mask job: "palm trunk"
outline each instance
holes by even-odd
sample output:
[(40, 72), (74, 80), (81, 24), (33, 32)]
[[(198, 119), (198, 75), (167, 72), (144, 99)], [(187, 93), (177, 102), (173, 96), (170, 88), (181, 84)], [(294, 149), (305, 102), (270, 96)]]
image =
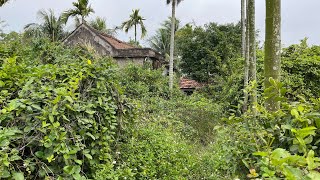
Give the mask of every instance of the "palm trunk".
[[(248, 4), (249, 28), (249, 50), (250, 72), (250, 80), (252, 83), (256, 83), (257, 79), (256, 74), (256, 43), (255, 20), (255, 0), (249, 0)], [(256, 110), (254, 107), (257, 103), (257, 93), (256, 86), (253, 87), (256, 87), (252, 89), (251, 100), (251, 105), (253, 113), (256, 114)]]
[(176, 4), (176, 0), (172, 0), (172, 16), (171, 33), (170, 48), (170, 52), (169, 69), (169, 88), (171, 92), (173, 88), (173, 81), (174, 77), (173, 70), (174, 52), (174, 43), (175, 27), (175, 18)]
[[(264, 60), (265, 78), (265, 89), (269, 88), (271, 85), (268, 79), (272, 78), (277, 81), (280, 81), (281, 61), (281, 0), (266, 0), (266, 23), (265, 46), (265, 56)], [(280, 108), (279, 103), (276, 99), (271, 97), (267, 99), (265, 105), (267, 110), (272, 111), (276, 111)], [(279, 93), (278, 91), (274, 93)]]
[(137, 46), (137, 25), (136, 24), (134, 25), (135, 31), (135, 43)]
[(245, 30), (246, 26), (246, 21), (245, 23), (246, 19), (245, 15), (246, 13), (245, 7), (246, 5), (245, 0), (241, 0), (241, 20), (242, 36), (242, 56), (244, 59), (245, 55), (246, 49), (245, 51), (246, 43), (246, 39), (245, 41), (246, 35), (246, 28)]
[(250, 67), (249, 60), (249, 23), (248, 6), (248, 0), (246, 0), (245, 6), (243, 7), (243, 11), (246, 11), (246, 18), (245, 23), (246, 25), (243, 31), (245, 31), (245, 35), (244, 42), (245, 42), (244, 49), (244, 56), (245, 60), (244, 71), (244, 89), (245, 89), (244, 93), (244, 97), (243, 112), (246, 112), (248, 108), (248, 93), (246, 89), (247, 89), (249, 80), (249, 65)]

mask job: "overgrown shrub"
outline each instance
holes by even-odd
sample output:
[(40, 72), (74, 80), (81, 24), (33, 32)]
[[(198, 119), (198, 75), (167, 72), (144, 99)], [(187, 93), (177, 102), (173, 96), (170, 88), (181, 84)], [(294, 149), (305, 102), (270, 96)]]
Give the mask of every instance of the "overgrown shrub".
[(96, 170), (95, 166), (102, 164), (112, 164), (113, 158), (112, 151), (115, 147), (115, 142), (125, 136), (124, 130), (129, 123), (130, 105), (123, 99), (118, 86), (115, 68), (112, 67), (110, 60), (106, 59), (92, 61), (88, 60), (81, 60), (65, 59), (65, 62), (57, 64), (43, 64), (27, 65), (16, 61), (17, 57), (5, 59), (0, 69), (0, 85), (1, 89), (0, 104), (0, 178), (7, 178), (23, 179), (24, 176), (30, 179), (44, 178), (63, 179), (73, 178), (77, 179), (92, 178)]
[(307, 39), (305, 39), (301, 41), (301, 43), (296, 45), (292, 45), (287, 48), (285, 48), (282, 54), (282, 60), (283, 64), (282, 65), (284, 77), (283, 79), (284, 83), (288, 86), (289, 91), (287, 95), (294, 101), (299, 100), (295, 97), (302, 96), (308, 99), (320, 96), (320, 46), (315, 46), (309, 47), (307, 44)]
[[(270, 80), (272, 86), (265, 90), (264, 97), (267, 98), (274, 97), (281, 102), (281, 109), (276, 112), (268, 112), (262, 105), (258, 105), (257, 109), (259, 113), (255, 115), (248, 113), (239, 118), (231, 118), (232, 121), (246, 122), (249, 131), (256, 141), (256, 147), (245, 153), (255, 155), (255, 157), (251, 156), (243, 161), (244, 163), (250, 171), (248, 177), (252, 178), (263, 177), (261, 178), (282, 179), (318, 179), (320, 174), (318, 172), (320, 165), (319, 151), (318, 147), (319, 139), (319, 122), (320, 118), (319, 109), (320, 99), (311, 99), (311, 103), (302, 99), (298, 102), (289, 102), (285, 93), (287, 92), (282, 83), (276, 82), (274, 80)], [(277, 93), (281, 91), (280, 96), (273, 93), (275, 89)], [(256, 148), (256, 152), (252, 151)]]
[[(176, 135), (169, 131), (155, 126), (152, 128), (150, 124), (145, 127), (137, 127), (138, 129), (130, 139), (117, 150), (118, 159), (114, 161), (114, 165), (119, 178), (136, 179), (186, 179), (191, 174), (196, 159), (190, 152), (191, 148), (181, 139)], [(110, 179), (110, 173), (107, 171), (102, 171), (97, 178), (102, 179)]]
[[(170, 97), (170, 93), (168, 83), (168, 78), (162, 74), (162, 69), (155, 70), (148, 67), (143, 67), (137, 66), (133, 64), (129, 64), (126, 68), (122, 69), (120, 73), (121, 79), (121, 84), (125, 90), (125, 94), (129, 97), (135, 99), (140, 99), (146, 97), (159, 97), (167, 99)], [(177, 94), (177, 87), (175, 87), (174, 94)]]

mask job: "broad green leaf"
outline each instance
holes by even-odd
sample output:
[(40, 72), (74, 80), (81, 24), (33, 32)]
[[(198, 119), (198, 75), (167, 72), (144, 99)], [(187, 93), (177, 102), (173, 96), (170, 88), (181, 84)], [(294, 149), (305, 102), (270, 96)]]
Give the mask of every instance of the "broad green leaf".
[(92, 160), (93, 159), (91, 155), (86, 153), (87, 154), (83, 154), (89, 159)]
[(24, 179), (24, 174), (20, 172), (14, 172), (13, 175), (13, 179), (16, 180), (24, 180), (25, 178)]
[(313, 170), (313, 169), (317, 168), (317, 166), (314, 161), (314, 151), (312, 150), (310, 150), (306, 159), (308, 164), (308, 168), (309, 170)]
[(304, 110), (304, 108), (301, 104), (299, 107), (298, 105), (298, 110), (299, 112), (303, 112)]
[(65, 96), (65, 99), (71, 103), (74, 103), (73, 99), (69, 96)]
[(275, 150), (271, 153), (271, 158), (279, 160), (281, 158), (286, 158), (290, 156), (290, 153), (288, 152), (284, 149), (279, 148)]
[(299, 113), (296, 109), (292, 109), (291, 111), (291, 115), (295, 116), (295, 118), (298, 118), (299, 117)]
[(74, 160), (77, 164), (82, 165), (82, 161), (77, 159), (75, 160)]
[(87, 135), (93, 139), (93, 140), (97, 140), (96, 139), (90, 132), (87, 132), (86, 135)]
[(307, 175), (310, 179), (311, 177), (311, 180), (319, 180), (320, 178), (320, 173), (316, 171), (309, 171), (311, 172)]

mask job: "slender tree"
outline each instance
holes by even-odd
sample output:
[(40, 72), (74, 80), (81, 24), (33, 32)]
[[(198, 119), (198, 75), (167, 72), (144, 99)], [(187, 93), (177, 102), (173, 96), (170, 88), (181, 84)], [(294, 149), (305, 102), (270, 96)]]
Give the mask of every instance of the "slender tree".
[(244, 90), (244, 95), (243, 112), (246, 112), (248, 107), (248, 93), (246, 89), (247, 89), (249, 80), (249, 58), (248, 43), (249, 45), (248, 36), (249, 32), (248, 30), (249, 26), (247, 26), (247, 19), (248, 19), (246, 15), (247, 15), (247, 1), (249, 0), (241, 0), (241, 17), (242, 35), (242, 56), (244, 59), (244, 86), (245, 92)]
[[(249, 67), (250, 76), (249, 80), (254, 83), (256, 83), (257, 79), (256, 74), (256, 40), (255, 21), (255, 0), (248, 0), (248, 16), (249, 36), (249, 55), (250, 69)], [(254, 88), (252, 90), (251, 97), (250, 95), (251, 101), (252, 110), (255, 114), (256, 112), (254, 106), (257, 102), (257, 93), (256, 86), (254, 86)]]
[(41, 20), (42, 22), (41, 24), (33, 23), (27, 24), (24, 29), (25, 31), (25, 36), (28, 37), (36, 37), (34, 38), (46, 36), (50, 38), (52, 42), (53, 41), (56, 41), (62, 38), (64, 34), (63, 27), (64, 29), (64, 24), (60, 17), (56, 17), (53, 10), (51, 9), (47, 11), (42, 10), (38, 12), (38, 16)]
[(244, 59), (245, 55), (246, 49), (245, 51), (246, 43), (246, 39), (245, 41), (246, 35), (246, 0), (241, 0), (241, 21), (242, 37), (242, 56)]
[(173, 88), (173, 77), (174, 79), (173, 69), (174, 51), (174, 46), (175, 26), (175, 20), (176, 20), (175, 16), (176, 10), (176, 6), (183, 0), (166, 0), (167, 4), (171, 4), (172, 6), (172, 15), (171, 20), (172, 18), (171, 27), (171, 31), (170, 48), (170, 52), (169, 69), (169, 89), (172, 90)]
[[(162, 54), (166, 56), (169, 56), (170, 52), (170, 44), (171, 28), (171, 24), (172, 20), (170, 16), (167, 21), (166, 19), (162, 24), (160, 28), (156, 31), (155, 35), (150, 38), (149, 42), (151, 47), (156, 50)], [(175, 26), (175, 33), (180, 27), (180, 22), (177, 18), (176, 21)]]
[(122, 23), (121, 28), (121, 29), (125, 29), (124, 30), (127, 34), (129, 30), (133, 27), (134, 27), (135, 39), (135, 43), (137, 43), (137, 26), (140, 25), (141, 31), (141, 38), (142, 38), (146, 35), (147, 31), (143, 21), (145, 20), (139, 13), (140, 10), (139, 9), (135, 9), (134, 11), (133, 9), (131, 16), (130, 14), (130, 19)]
[[(265, 89), (269, 88), (271, 85), (269, 79), (272, 78), (277, 81), (280, 81), (281, 61), (281, 0), (266, 0), (266, 18), (265, 47), (265, 56), (264, 60), (265, 78)], [(271, 97), (267, 99), (265, 105), (267, 110), (272, 111), (277, 111), (279, 108), (279, 104), (276, 99)], [(277, 93), (279, 92), (274, 92)]]
[(87, 17), (92, 13), (94, 13), (94, 11), (90, 4), (89, 5), (89, 0), (79, 0), (76, 2), (71, 3), (73, 4), (74, 8), (63, 12), (62, 17), (64, 22), (67, 23), (67, 22), (70, 17), (75, 17), (81, 19), (81, 22), (84, 23), (85, 23), (85, 18)]

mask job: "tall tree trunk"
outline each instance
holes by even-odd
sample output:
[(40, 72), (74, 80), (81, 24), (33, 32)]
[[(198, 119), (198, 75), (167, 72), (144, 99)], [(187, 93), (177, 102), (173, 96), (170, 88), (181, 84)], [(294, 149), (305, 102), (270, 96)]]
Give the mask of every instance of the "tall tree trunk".
[(134, 25), (135, 31), (135, 42), (137, 46), (137, 25), (136, 24)]
[[(256, 70), (256, 40), (255, 21), (255, 0), (249, 0), (248, 3), (248, 14), (249, 32), (249, 51), (250, 71), (249, 69), (250, 75), (250, 82), (255, 83), (257, 83)], [(254, 107), (257, 103), (257, 93), (256, 86), (254, 86), (253, 90), (252, 88), (252, 93), (250, 97), (251, 101), (251, 105), (253, 113), (256, 114), (256, 110)]]
[[(266, 23), (265, 46), (265, 56), (264, 60), (265, 78), (265, 89), (269, 88), (271, 85), (268, 79), (272, 78), (277, 81), (280, 81), (281, 61), (281, 0), (266, 0)], [(276, 111), (280, 108), (279, 103), (275, 98), (267, 98), (265, 105), (267, 110), (272, 111)]]
[(244, 31), (243, 39), (244, 45), (244, 51), (243, 49), (245, 63), (244, 66), (244, 89), (245, 89), (244, 93), (244, 97), (243, 112), (246, 112), (248, 108), (248, 93), (246, 90), (247, 86), (248, 88), (249, 76), (249, 65), (250, 67), (249, 60), (249, 25), (248, 18), (249, 20), (248, 9), (248, 0), (246, 0), (246, 2), (243, 1), (243, 5), (242, 3), (243, 9), (244, 12), (245, 10), (244, 20), (244, 27), (242, 31)]
[(174, 53), (174, 44), (175, 28), (175, 19), (176, 3), (177, 5), (176, 0), (172, 0), (172, 16), (171, 33), (170, 48), (170, 52), (169, 69), (169, 86), (170, 92), (173, 88), (173, 84), (174, 74), (173, 69)]
[(246, 33), (245, 35), (246, 31), (246, 16), (245, 18), (246, 14), (246, 8), (245, 10), (246, 5), (245, 1), (247, 0), (241, 0), (241, 20), (242, 36), (242, 57), (245, 58), (245, 54), (246, 50), (245, 51), (246, 43)]

